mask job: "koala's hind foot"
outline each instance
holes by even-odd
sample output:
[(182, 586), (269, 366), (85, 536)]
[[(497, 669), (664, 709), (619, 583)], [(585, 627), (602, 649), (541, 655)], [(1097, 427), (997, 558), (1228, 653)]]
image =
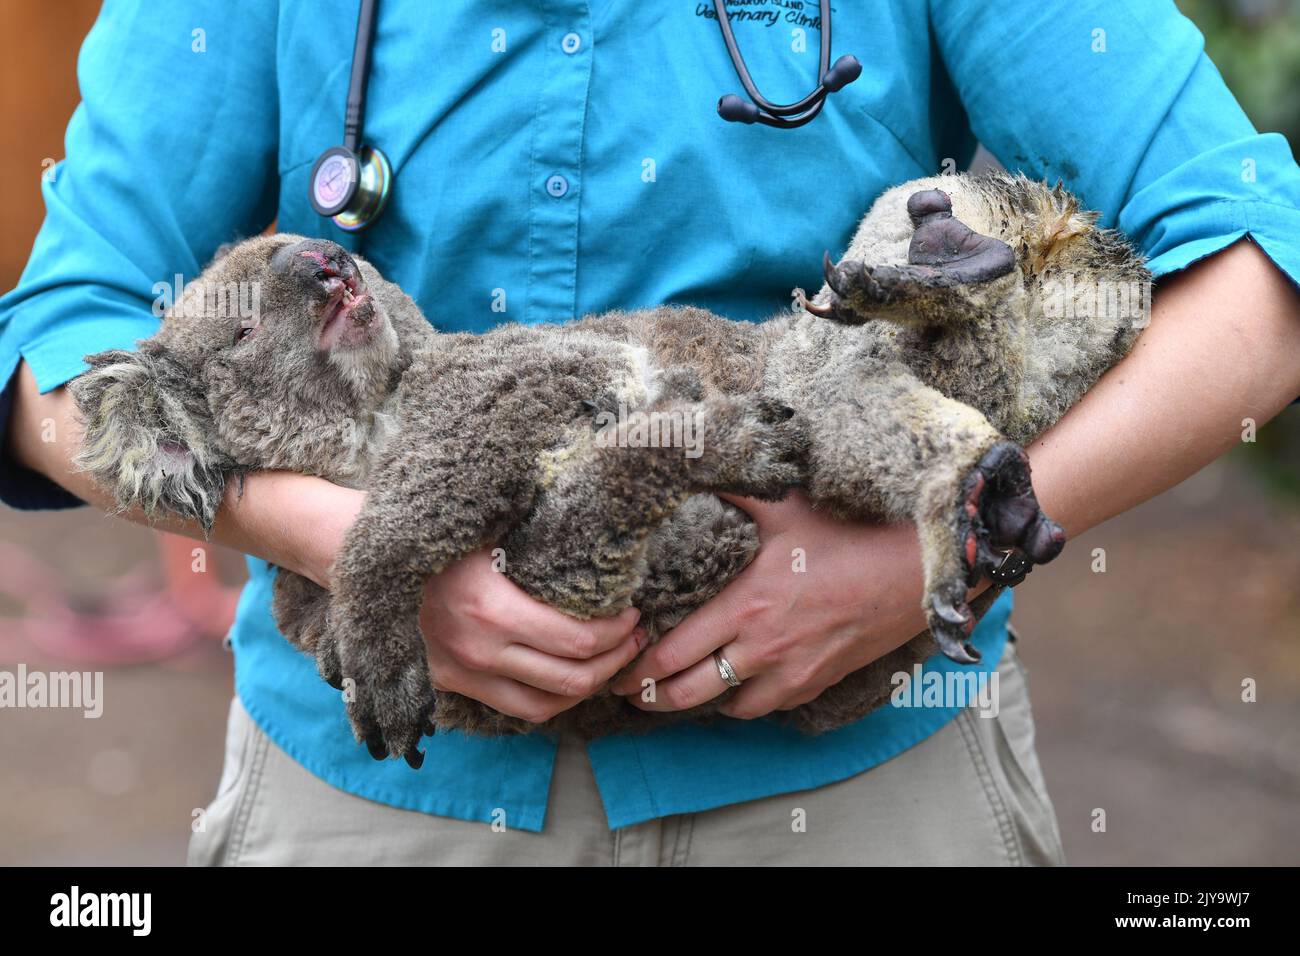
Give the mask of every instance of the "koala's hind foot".
[[(979, 652), (967, 641), (977, 619), (966, 601), (967, 589), (986, 575), (998, 586), (1015, 586), (1037, 564), (1049, 562), (1059, 554), (1065, 543), (1065, 531), (1040, 509), (1031, 485), (1028, 459), (1022, 448), (1011, 441), (1000, 441), (987, 450), (975, 465), (961, 477), (954, 502), (951, 487), (930, 491), (922, 496), (923, 517), (917, 519), (927, 562), (925, 608), (933, 637), (945, 655), (961, 664), (979, 661)], [(946, 506), (934, 499), (936, 494), (948, 499)]]
[(808, 312), (846, 324), (858, 325), (875, 318), (893, 318), (892, 312), (906, 310), (909, 318), (940, 321), (947, 310), (963, 316), (971, 312), (965, 287), (982, 285), (1012, 273), (1016, 266), (1014, 251), (1001, 240), (977, 233), (952, 215), (951, 198), (940, 189), (929, 189), (912, 194), (906, 207), (915, 229), (909, 246), (906, 264), (874, 264), (848, 259), (833, 265), (828, 252), (824, 257), (823, 267), (828, 288), (822, 302), (804, 304)]

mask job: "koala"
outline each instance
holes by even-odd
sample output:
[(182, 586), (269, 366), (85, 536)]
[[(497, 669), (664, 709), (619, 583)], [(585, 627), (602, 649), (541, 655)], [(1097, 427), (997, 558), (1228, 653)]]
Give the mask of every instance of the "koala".
[[(825, 285), (765, 323), (734, 322), (691, 306), (610, 312), (559, 325), (507, 325), (482, 335), (437, 333), (410, 298), (365, 260), (328, 241), (281, 234), (250, 239), (221, 251), (138, 350), (99, 352), (70, 387), (85, 425), (78, 462), (123, 506), (193, 518), (210, 530), (227, 484), (253, 469), (290, 469), (368, 491), (337, 559), (331, 592), (280, 568), (272, 608), (282, 631), (335, 687), (356, 682), (346, 709), (355, 735), (377, 759), (401, 757), (418, 769), (421, 736), (450, 728), (485, 734), (570, 730), (588, 737), (645, 729), (672, 719), (708, 720), (731, 692), (683, 714), (646, 714), (603, 688), (558, 718), (529, 722), (432, 686), (418, 615), (423, 585), (450, 563), (488, 544), (501, 547), (507, 575), (534, 597), (581, 619), (636, 606), (652, 643), (741, 572), (759, 547), (752, 521), (717, 495), (728, 492), (774, 500), (796, 486), (819, 508), (845, 518), (915, 522), (921, 546), (928, 630), (784, 716), (814, 734), (853, 721), (888, 699), (892, 676), (939, 651), (964, 664), (979, 660), (968, 634), (996, 594), (1060, 552), (1065, 534), (1038, 506), (1023, 445), (1051, 425), (1134, 343), (1150, 278), (1139, 255), (1063, 189), (1000, 173), (927, 178), (885, 191), (862, 219), (842, 260), (824, 259)], [(210, 292), (242, 282), (261, 291), (255, 315), (223, 315)], [(1119, 290), (1107, 307), (1079, 306), (1078, 290)], [(968, 604), (968, 588), (987, 575), (996, 585)]]

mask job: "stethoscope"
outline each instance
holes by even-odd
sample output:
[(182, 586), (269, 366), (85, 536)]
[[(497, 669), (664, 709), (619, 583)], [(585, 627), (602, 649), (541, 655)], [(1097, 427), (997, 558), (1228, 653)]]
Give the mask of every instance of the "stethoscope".
[(339, 228), (349, 232), (359, 231), (371, 225), (381, 214), (388, 200), (393, 180), (392, 168), (385, 154), (378, 148), (361, 144), (364, 122), (365, 95), (375, 14), (376, 0), (361, 0), (346, 106), (343, 145), (327, 149), (316, 161), (309, 180), (309, 200), (317, 213), (332, 220)]
[[(394, 179), (390, 162), (380, 148), (361, 144), (364, 124), (365, 95), (377, 0), (361, 0), (346, 105), (343, 145), (329, 148), (317, 159), (309, 179), (309, 201), (318, 214), (331, 219), (340, 229), (353, 233), (364, 229), (377, 220), (387, 203)], [(830, 65), (831, 29), (830, 0), (820, 0), (821, 28), (818, 85), (809, 95), (792, 104), (776, 105), (764, 98), (752, 80), (734, 36), (724, 0), (713, 0), (714, 9), (732, 64), (750, 101), (733, 94), (724, 95), (718, 102), (717, 112), (726, 122), (757, 123), (780, 129), (795, 129), (808, 123), (820, 113), (827, 97), (857, 79), (863, 71), (860, 62), (851, 55), (843, 55)]]
[(830, 0), (820, 0), (820, 19), (822, 27), (820, 33), (819, 84), (809, 95), (792, 104), (775, 105), (763, 97), (752, 80), (732, 31), (724, 0), (713, 0), (714, 9), (732, 64), (751, 102), (746, 102), (735, 94), (726, 94), (719, 100), (717, 111), (724, 120), (749, 124), (758, 123), (781, 129), (793, 129), (807, 124), (819, 114), (827, 97), (857, 79), (863, 70), (860, 63), (853, 55), (843, 55), (830, 65), (831, 39), (831, 19)]

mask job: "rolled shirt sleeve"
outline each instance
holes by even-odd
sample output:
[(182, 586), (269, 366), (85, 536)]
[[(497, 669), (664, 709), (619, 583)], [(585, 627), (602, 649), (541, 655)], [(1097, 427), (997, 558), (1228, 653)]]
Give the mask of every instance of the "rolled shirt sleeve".
[[(168, 4), (107, 0), (78, 57), (78, 77), (82, 98), (66, 132), (65, 159), (40, 181), (47, 214), (18, 286), (0, 300), (0, 438), (7, 434), (17, 365), (26, 360), (42, 393), (55, 389), (84, 370), (83, 356), (103, 349), (128, 347), (157, 330), (155, 285), (193, 277), (222, 243), (260, 232), (274, 219), (277, 199), (276, 4), (208, 2)], [(79, 501), (42, 477), (0, 456), (0, 499), (17, 508), (68, 507)]]
[(1300, 173), (1284, 136), (1257, 133), (1204, 51), (1203, 35), (1169, 0), (1122, 3), (1111, 0), (1046, 5), (1038, 0), (1007, 0), (998, 4), (971, 3), (966, 0), (932, 0), (931, 13), (937, 46), (979, 138), (1001, 162), (1032, 177), (1063, 180), (1090, 207), (1102, 211), (1104, 225), (1120, 228), (1145, 255), (1155, 276), (1174, 272), (1249, 235), (1290, 279), (1300, 285)]

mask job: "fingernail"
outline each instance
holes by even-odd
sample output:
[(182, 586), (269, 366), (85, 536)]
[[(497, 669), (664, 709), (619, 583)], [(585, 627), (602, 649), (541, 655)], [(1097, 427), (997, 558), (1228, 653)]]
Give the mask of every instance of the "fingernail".
[(648, 639), (648, 634), (645, 628), (638, 627), (631, 632), (631, 635), (636, 644), (638, 651), (644, 648)]

